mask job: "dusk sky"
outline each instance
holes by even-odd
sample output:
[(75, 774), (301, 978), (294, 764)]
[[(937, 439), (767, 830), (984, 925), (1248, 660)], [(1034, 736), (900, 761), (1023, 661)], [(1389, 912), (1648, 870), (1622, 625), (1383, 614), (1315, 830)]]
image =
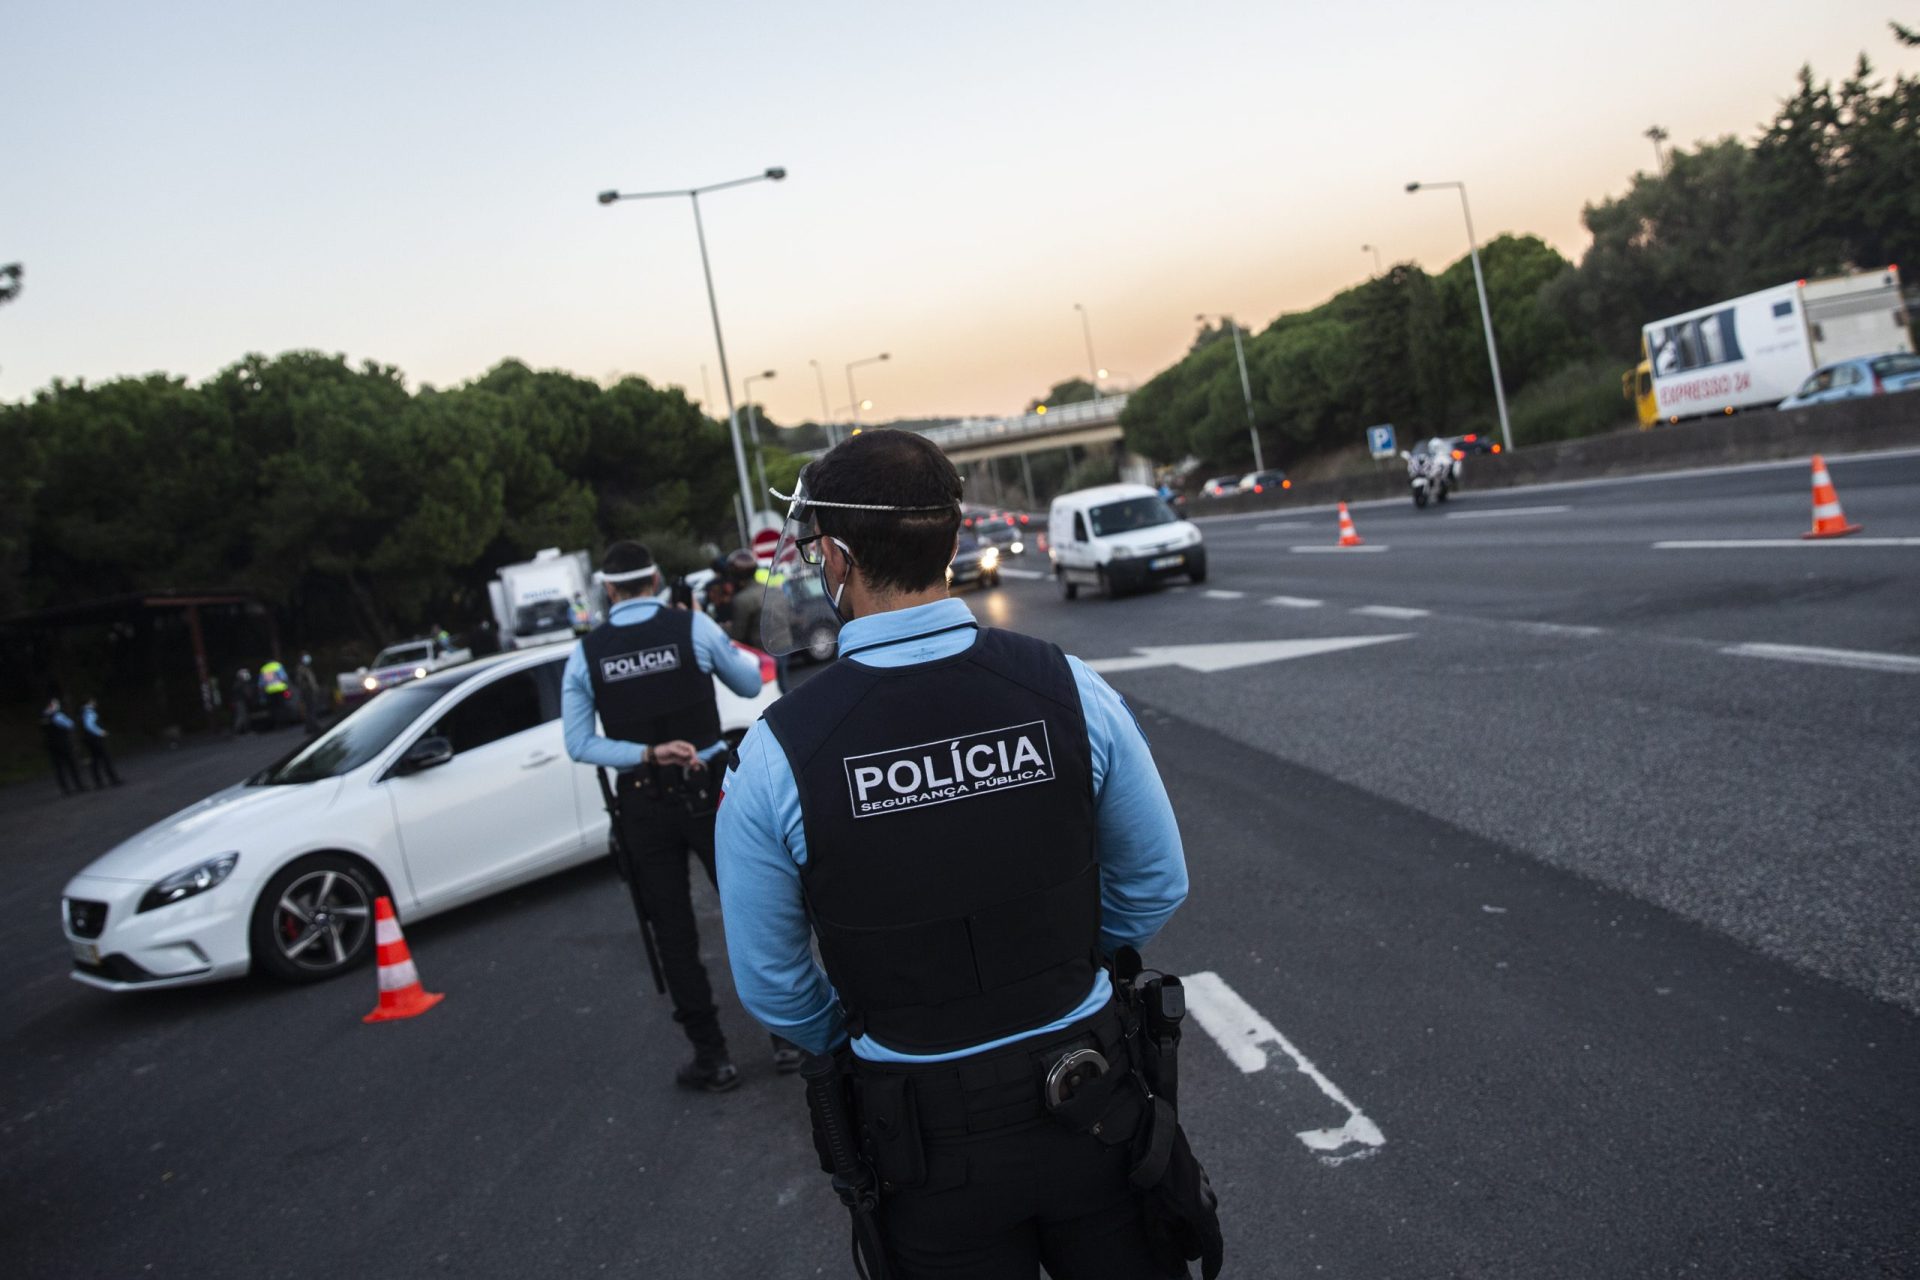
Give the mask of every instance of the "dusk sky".
[(833, 406), (847, 403), (843, 363), (885, 350), (894, 358), (858, 373), (873, 418), (1006, 413), (1088, 366), (1075, 302), (1086, 304), (1098, 359), (1122, 384), (1144, 380), (1186, 350), (1196, 311), (1228, 311), (1254, 326), (1320, 301), (1373, 271), (1362, 243), (1437, 271), (1466, 249), (1453, 193), (1403, 194), (1409, 179), (1467, 181), (1480, 237), (1532, 231), (1577, 260), (1582, 203), (1619, 193), (1654, 157), (1643, 130), (1658, 122), (1678, 145), (1730, 133), (1751, 138), (1808, 61), (1822, 78), (1843, 78), (1863, 50), (1883, 72), (1920, 67), (1888, 34), (1888, 17), (1920, 18), (1889, 0), (1432, 4), (1368, 0), (1329, 5), (1007, 4), (401, 5), (31, 4), (9, 4), (0, 103), (7, 172), (0, 212), (0, 261), (25, 263), (25, 291), (0, 312), (0, 399), (19, 400), (54, 379), (167, 371), (199, 380), (247, 352), (313, 348), (399, 365), (414, 383), (456, 384), (509, 356), (602, 379), (630, 372), (701, 395), (702, 364), (725, 413), (688, 202), (596, 205), (595, 192), (709, 184), (784, 164), (790, 179), (719, 193), (702, 202), (733, 375), (778, 370), (755, 394), (784, 422), (821, 416), (810, 359), (825, 365)]

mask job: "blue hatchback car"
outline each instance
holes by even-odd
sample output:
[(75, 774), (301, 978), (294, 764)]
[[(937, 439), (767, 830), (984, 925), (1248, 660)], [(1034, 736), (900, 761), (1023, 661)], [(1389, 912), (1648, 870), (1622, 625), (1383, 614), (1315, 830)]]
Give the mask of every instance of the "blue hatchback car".
[(1920, 390), (1920, 354), (1897, 353), (1851, 359), (1823, 366), (1815, 371), (1795, 393), (1781, 402), (1778, 407), (1784, 409), (1851, 398), (1904, 391)]

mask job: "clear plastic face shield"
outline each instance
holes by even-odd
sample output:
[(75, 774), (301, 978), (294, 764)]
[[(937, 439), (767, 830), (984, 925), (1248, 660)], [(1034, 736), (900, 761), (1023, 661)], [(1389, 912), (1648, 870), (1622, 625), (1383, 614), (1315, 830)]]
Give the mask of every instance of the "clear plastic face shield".
[(809, 500), (807, 472), (803, 470), (791, 495), (772, 490), (774, 497), (789, 501), (787, 517), (770, 561), (761, 563), (759, 573), (765, 588), (761, 611), (761, 647), (776, 658), (804, 651), (819, 661), (833, 657), (844, 615), (845, 576), (827, 574), (825, 543), (834, 541), (843, 565), (855, 563), (849, 550), (835, 539), (821, 533), (815, 519), (815, 507), (902, 513), (952, 509), (951, 505), (932, 507)]

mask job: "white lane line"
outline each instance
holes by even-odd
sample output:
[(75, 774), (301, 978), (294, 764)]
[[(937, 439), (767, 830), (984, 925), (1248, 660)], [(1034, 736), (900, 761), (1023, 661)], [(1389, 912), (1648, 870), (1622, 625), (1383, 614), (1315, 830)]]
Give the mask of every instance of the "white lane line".
[(1876, 538), (1843, 537), (1839, 538), (1804, 539), (1794, 538), (1730, 540), (1674, 540), (1652, 543), (1654, 549), (1735, 549), (1825, 547), (1920, 547), (1920, 537), (1882, 537)]
[(1719, 649), (1722, 654), (1900, 674), (1920, 674), (1920, 657), (1880, 652), (1762, 643), (1745, 643)]
[(1588, 638), (1605, 634), (1605, 630), (1601, 627), (1543, 622), (1522, 621), (1511, 623), (1515, 628), (1533, 634), (1545, 636), (1579, 638)]
[(1460, 510), (1447, 513), (1447, 519), (1469, 519), (1561, 513), (1571, 510), (1571, 505), (1545, 505), (1541, 506), (1496, 508), (1480, 510)]
[(1294, 546), (1289, 549), (1293, 553), (1376, 553), (1385, 551), (1389, 548), (1384, 544), (1369, 544), (1353, 547), (1345, 547), (1336, 545), (1320, 545)]
[(1263, 602), (1268, 605), (1292, 608), (1316, 608), (1322, 606), (1323, 600), (1281, 595), (1267, 599)]
[(998, 571), (1001, 576), (1022, 580), (1039, 580), (1050, 576), (1042, 571), (1008, 568), (1002, 568)]
[(1295, 1136), (1326, 1165), (1337, 1165), (1355, 1157), (1375, 1155), (1386, 1141), (1379, 1127), (1345, 1096), (1343, 1092), (1270, 1023), (1213, 972), (1201, 972), (1183, 978), (1188, 1009), (1235, 1066), (1248, 1075), (1266, 1069), (1269, 1057), (1262, 1045), (1271, 1045), (1291, 1059), (1297, 1071), (1313, 1082), (1323, 1095), (1348, 1114), (1346, 1122), (1337, 1128), (1299, 1131)]
[(1235, 600), (1244, 598), (1245, 592), (1232, 590), (1208, 589), (1203, 593), (1205, 598), (1221, 600)]
[(1430, 611), (1416, 608), (1380, 605), (1370, 605), (1353, 608), (1349, 612), (1362, 615), (1396, 619), (1410, 619), (1430, 616)]
[(1303, 529), (1312, 527), (1310, 522), (1304, 521), (1282, 521), (1266, 523), (1256, 526), (1255, 532), (1264, 532), (1283, 531)]

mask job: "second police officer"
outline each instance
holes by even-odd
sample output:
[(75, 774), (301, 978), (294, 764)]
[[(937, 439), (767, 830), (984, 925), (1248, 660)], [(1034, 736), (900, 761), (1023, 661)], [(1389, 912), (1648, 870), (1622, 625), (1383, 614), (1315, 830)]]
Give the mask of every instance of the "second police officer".
[[(650, 551), (641, 544), (623, 540), (608, 547), (600, 575), (609, 599), (609, 613), (569, 657), (563, 679), (563, 727), (568, 754), (576, 761), (616, 771), (617, 814), (637, 895), (652, 929), (675, 1018), (694, 1047), (694, 1057), (675, 1076), (681, 1086), (715, 1092), (730, 1090), (740, 1082), (721, 1028), (709, 978), (700, 958), (698, 934), (690, 896), (689, 855), (698, 858), (711, 881), (715, 874), (715, 804), (729, 746), (722, 734), (712, 677), (743, 697), (756, 696), (763, 686), (757, 658), (733, 646), (716, 624), (702, 614), (667, 607), (654, 596), (662, 582)], [(775, 1064), (784, 1071), (799, 1068), (798, 1051), (775, 1042)]]
[[(1148, 1142), (1153, 1096), (1130, 1070), (1128, 1023), (1107, 964), (1150, 941), (1187, 895), (1187, 872), (1176, 820), (1143, 734), (1123, 700), (1086, 665), (1037, 639), (979, 626), (964, 603), (948, 598), (945, 577), (960, 521), (960, 477), (938, 448), (916, 433), (880, 430), (846, 440), (803, 472), (775, 564), (790, 574), (815, 573), (840, 618), (839, 659), (784, 696), (747, 735), (719, 817), (720, 887), (736, 990), (759, 1021), (819, 1056), (834, 1051), (850, 1075), (857, 1130), (877, 1191), (877, 1214), (856, 1207), (856, 1248), (865, 1268), (893, 1277), (1100, 1277), (1107, 1280), (1186, 1274), (1182, 1254), (1220, 1265), (1212, 1192), (1165, 1105), (1164, 1122)], [(791, 651), (816, 621), (789, 614), (794, 591), (766, 593), (766, 648)], [(1075, 1086), (1105, 1110), (1069, 1118)], [(816, 1138), (826, 1164), (834, 1138), (816, 1109)], [(861, 1244), (875, 1216), (883, 1248)], [(1184, 1234), (1164, 1216), (1169, 1202), (1183, 1212)], [(809, 1063), (810, 1101), (824, 1067)]]

